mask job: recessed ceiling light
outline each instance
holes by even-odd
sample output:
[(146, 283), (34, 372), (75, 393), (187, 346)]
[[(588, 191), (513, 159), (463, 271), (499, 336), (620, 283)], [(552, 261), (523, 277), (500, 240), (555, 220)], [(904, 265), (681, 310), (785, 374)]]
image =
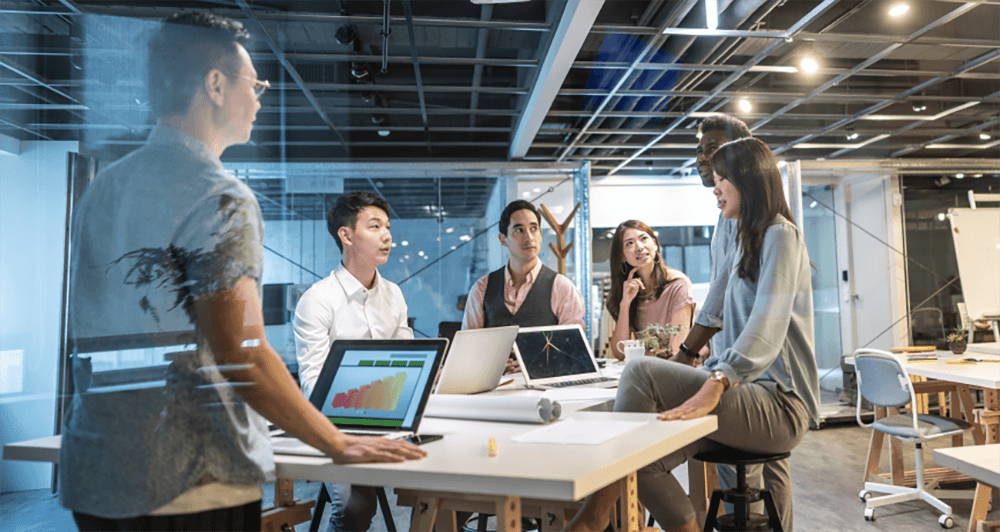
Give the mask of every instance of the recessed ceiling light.
[(912, 108), (914, 112), (919, 112), (926, 111), (927, 107), (926, 104), (920, 103), (915, 103)]
[(909, 5), (904, 3), (900, 3), (893, 6), (888, 12), (890, 16), (895, 17), (901, 16), (909, 10)]
[(450, 227), (445, 230), (446, 233), (452, 233), (454, 231), (454, 227)]
[(852, 133), (850, 133), (846, 135), (847, 140), (854, 140), (858, 138), (859, 136), (860, 135), (856, 132)]
[(748, 113), (753, 109), (752, 105), (749, 100), (745, 98), (741, 98), (738, 103), (739, 108), (744, 112)]
[(945, 213), (942, 212), (937, 215), (937, 219), (942, 222), (945, 221), (946, 217)]
[(992, 136), (987, 133), (980, 133), (979, 137), (983, 140), (990, 140)]
[(401, 245), (404, 246), (404, 247), (409, 245), (409, 242), (405, 240), (401, 242)]
[(959, 179), (963, 179), (965, 177), (964, 174), (965, 173), (959, 173), (955, 174), (955, 177)]
[(818, 64), (815, 59), (810, 57), (806, 57), (800, 62), (801, 70), (807, 73), (812, 73), (816, 72), (818, 68)]
[(530, 194), (532, 194), (528, 191), (526, 191), (522, 193), (523, 198), (524, 197), (530, 197)]

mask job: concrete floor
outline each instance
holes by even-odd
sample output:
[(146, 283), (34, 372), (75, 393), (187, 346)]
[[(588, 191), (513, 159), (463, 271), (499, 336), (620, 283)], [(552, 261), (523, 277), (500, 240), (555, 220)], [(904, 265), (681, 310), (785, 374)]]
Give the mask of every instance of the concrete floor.
[[(857, 496), (861, 488), (861, 476), (866, 456), (870, 430), (846, 424), (829, 424), (821, 430), (810, 432), (791, 456), (794, 487), (795, 523), (799, 531), (849, 531), (868, 532), (881, 531), (930, 532), (942, 530), (937, 523), (938, 514), (929, 505), (919, 502), (903, 503), (878, 509), (875, 523), (863, 520), (863, 505)], [(46, 490), (0, 494), (0, 530), (18, 532), (75, 530), (71, 514), (59, 506), (57, 498)], [(950, 500), (956, 524), (954, 531), (967, 530), (971, 500)], [(395, 522), (400, 530), (406, 530), (409, 520), (409, 508), (396, 507), (394, 494), (388, 490)], [(295, 495), (301, 499), (315, 499), (319, 489), (316, 483), (297, 482)], [(372, 532), (382, 532), (387, 530), (380, 514), (373, 523)], [(1000, 505), (995, 505), (988, 519), (1000, 521)], [(269, 505), (273, 495), (270, 484), (264, 490), (265, 506)], [(881, 471), (887, 471), (888, 451), (884, 448)], [(912, 467), (912, 447), (906, 455), (906, 467)], [(295, 527), (298, 532), (308, 530), (308, 523)], [(687, 480), (678, 475), (683, 485)]]

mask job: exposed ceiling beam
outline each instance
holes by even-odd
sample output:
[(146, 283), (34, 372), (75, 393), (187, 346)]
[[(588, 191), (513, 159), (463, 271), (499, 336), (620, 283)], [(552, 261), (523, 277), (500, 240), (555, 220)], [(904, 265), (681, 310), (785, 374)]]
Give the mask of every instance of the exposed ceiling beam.
[(946, 142), (981, 130), (989, 128), (1000, 123), (1000, 118), (993, 116), (991, 120), (975, 126), (969, 127), (952, 134), (944, 136), (894, 152), (889, 155), (890, 158), (896, 158), (930, 146), (934, 144)]
[(796, 107), (811, 100), (820, 94), (837, 85), (851, 76), (881, 60), (907, 43), (934, 29), (955, 19), (977, 6), (973, 3), (967, 3), (939, 18), (910, 35), (903, 43), (896, 43), (889, 46), (847, 71), (829, 80), (817, 87), (801, 98), (797, 99), (773, 113), (768, 117), (755, 123), (750, 129), (754, 130), (781, 116)]
[(1000, 57), (1000, 47), (993, 51), (982, 55), (956, 68), (942, 76), (928, 80), (902, 92), (884, 101), (871, 106), (849, 117), (840, 120), (830, 125), (821, 128), (815, 132), (804, 136), (794, 141), (773, 150), (775, 154), (779, 154), (793, 147), (798, 143), (805, 142), (820, 135), (839, 128), (857, 120), (873, 114), (897, 101), (908, 97), (949, 78), (956, 74), (979, 66)]
[[(485, 57), (486, 46), (488, 37), (486, 28), (481, 28), (477, 31), (476, 44), (476, 51), (472, 82), (472, 88), (482, 86), (483, 66), (482, 61)], [(492, 17), (493, 4), (483, 4), (481, 8), (480, 20), (486, 21)], [(474, 110), (478, 107), (479, 99), (479, 92), (473, 92), (470, 97), (470, 109)], [(475, 127), (476, 115), (470, 113), (469, 120), (470, 127)]]
[(604, 0), (589, 0), (585, 1), (567, 0), (536, 75), (529, 94), (526, 98), (512, 136), (507, 159), (516, 160), (524, 157), (550, 109), (552, 104), (604, 3)]
[[(556, 159), (560, 162), (572, 152), (576, 144), (580, 142), (583, 135), (598, 118), (603, 110), (608, 106), (619, 90), (632, 79), (632, 75), (637, 69), (637, 65), (642, 62), (650, 53), (655, 51), (665, 40), (661, 32), (650, 39), (636, 56), (624, 73), (621, 74), (615, 85), (611, 88), (598, 106), (591, 114), (581, 130), (562, 151)], [(687, 0), (683, 5), (677, 6), (663, 22), (660, 30), (676, 25), (683, 16), (689, 12), (691, 8), (698, 0)]]
[[(690, 117), (702, 107), (711, 101), (715, 97), (710, 95), (703, 98), (686, 111), (683, 116), (673, 121), (667, 128), (648, 143), (646, 147), (637, 151), (609, 172), (609, 176), (621, 170), (647, 149), (652, 146)], [(765, 59), (785, 41), (781, 40), (774, 40), (760, 52), (744, 64), (744, 70), (734, 72), (714, 88), (716, 93), (720, 93), (742, 76), (748, 69), (758, 64)], [(824, 13), (838, 1), (836, 0), (825, 0), (810, 11), (786, 31), (787, 35), (791, 37)]]
[(294, 67), (283, 55), (283, 51), (277, 44), (257, 18), (245, 0), (234, 0), (248, 18), (251, 24), (263, 38), (265, 42), (289, 75), (299, 87), (303, 94), (319, 115), (321, 119), (339, 138), (340, 144), (349, 157), (350, 153), (343, 135), (331, 121), (309, 89), (305, 85), (303, 80)]
[[(433, 156), (432, 146), (429, 129), (429, 125), (426, 102), (424, 92), (424, 87), (415, 37), (412, 13), (412, 8), (410, 0), (402, 0), (408, 33), (411, 54), (421, 114), (422, 121), (428, 153)], [(389, 0), (385, 0), (385, 8), (388, 12), (389, 6)]]

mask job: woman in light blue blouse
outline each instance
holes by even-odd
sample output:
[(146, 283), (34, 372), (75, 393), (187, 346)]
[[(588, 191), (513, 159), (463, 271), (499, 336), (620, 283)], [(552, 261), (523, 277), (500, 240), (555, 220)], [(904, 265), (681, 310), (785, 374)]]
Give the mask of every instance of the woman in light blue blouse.
[[(638, 471), (639, 498), (665, 531), (700, 531), (693, 506), (670, 471), (695, 454), (723, 445), (755, 453), (781, 453), (794, 449), (812, 424), (818, 424), (818, 380), (814, 354), (814, 336), (810, 265), (804, 242), (786, 203), (776, 160), (766, 144), (754, 137), (724, 143), (712, 157), (716, 185), (714, 191), (724, 218), (738, 219), (737, 245), (725, 295), (722, 343), (725, 349), (712, 355), (701, 369), (650, 357), (629, 363), (622, 375), (614, 410), (628, 412), (660, 412), (660, 420), (691, 419), (711, 414), (718, 416), (718, 431)], [(763, 476), (774, 498), (785, 531), (791, 531), (791, 485), (787, 459), (769, 464)], [(571, 524), (570, 530), (604, 530), (611, 506), (617, 497), (617, 484), (595, 493)]]

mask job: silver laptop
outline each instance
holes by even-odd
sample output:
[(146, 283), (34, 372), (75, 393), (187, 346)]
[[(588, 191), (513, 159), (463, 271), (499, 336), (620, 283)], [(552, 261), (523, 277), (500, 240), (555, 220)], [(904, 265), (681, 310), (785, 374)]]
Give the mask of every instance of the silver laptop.
[(558, 325), (539, 327), (521, 328), (515, 342), (515, 353), (520, 364), (527, 387), (542, 388), (562, 388), (572, 386), (585, 386), (609, 388), (617, 386), (618, 379), (603, 376), (592, 352), (583, 330), (579, 325)]
[[(309, 401), (344, 433), (355, 435), (378, 436), (394, 439), (406, 438), (416, 434), (436, 376), (448, 343), (447, 339), (398, 339), (380, 340), (367, 339), (363, 340), (334, 340)], [(323, 455), (319, 451), (294, 438), (277, 436), (271, 439), (276, 452), (288, 454)]]
[(517, 325), (511, 326), (457, 331), (452, 341), (434, 394), (473, 394), (494, 390), (500, 381), (519, 329)]

